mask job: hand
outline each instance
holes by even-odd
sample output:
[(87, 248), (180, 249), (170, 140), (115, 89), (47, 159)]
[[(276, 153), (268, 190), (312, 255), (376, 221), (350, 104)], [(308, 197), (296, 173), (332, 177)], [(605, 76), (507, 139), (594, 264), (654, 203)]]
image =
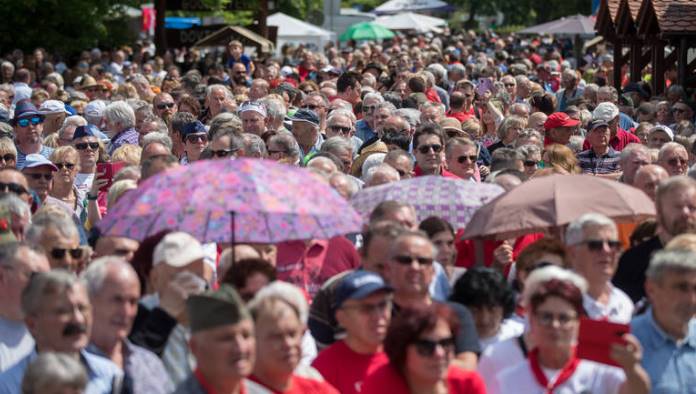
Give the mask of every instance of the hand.
[(160, 307), (171, 316), (181, 321), (185, 316), (186, 299), (193, 294), (198, 294), (205, 290), (201, 285), (201, 279), (192, 274), (190, 275), (177, 275), (160, 294)]
[(493, 252), (494, 256), (494, 260), (491, 268), (495, 268), (502, 272), (504, 267), (513, 262), (513, 248), (511, 244), (506, 240), (499, 246)]
[(89, 194), (94, 195), (92, 196), (98, 195), (99, 190), (105, 186), (109, 183), (109, 179), (103, 177), (106, 173), (107, 172), (103, 172), (101, 173), (97, 173), (91, 187)]
[(490, 172), (489, 168), (483, 165), (479, 165), (479, 170), (481, 178), (483, 178), (487, 177), (490, 173)]
[(628, 332), (621, 337), (627, 343), (623, 344), (612, 344), (610, 351), (610, 357), (615, 361), (626, 371), (632, 371), (640, 362), (642, 358), (642, 348), (637, 338)]
[(237, 109), (237, 105), (235, 101), (231, 99), (225, 99), (222, 104), (222, 107), (228, 112), (232, 113), (236, 113)]

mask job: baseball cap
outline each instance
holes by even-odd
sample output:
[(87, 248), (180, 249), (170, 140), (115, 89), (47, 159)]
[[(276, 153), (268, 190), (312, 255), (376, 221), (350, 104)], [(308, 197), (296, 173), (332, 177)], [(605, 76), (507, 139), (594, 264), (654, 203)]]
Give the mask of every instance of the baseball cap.
[(440, 125), (443, 130), (452, 130), (456, 131), (460, 133), (464, 133), (461, 127), (461, 124), (457, 119), (449, 117), (445, 117), (444, 119), (440, 121)]
[(594, 120), (598, 119), (603, 120), (607, 122), (611, 121), (619, 115), (619, 110), (617, 106), (612, 103), (608, 102), (604, 102), (597, 105), (592, 114)]
[(45, 100), (41, 105), (38, 112), (44, 115), (49, 114), (56, 114), (63, 113), (70, 114), (65, 107), (65, 105), (63, 102), (56, 100)]
[(378, 274), (371, 272), (362, 270), (358, 270), (346, 275), (341, 281), (336, 290), (335, 305), (336, 309), (340, 308), (345, 301), (352, 299), (360, 300), (380, 291), (392, 292), (393, 288), (387, 285), (384, 281)]
[(295, 121), (300, 122), (304, 122), (312, 124), (315, 126), (319, 126), (320, 121), (318, 116), (315, 111), (308, 109), (303, 108), (296, 111), (294, 115), (291, 119), (294, 123)]
[(25, 163), (23, 169), (34, 168), (45, 166), (50, 167), (54, 171), (58, 171), (58, 168), (50, 161), (41, 154), (30, 154), (26, 156)]
[(184, 138), (190, 134), (196, 134), (207, 133), (206, 129), (202, 122), (197, 120), (183, 125), (181, 132), (182, 138)]
[(190, 235), (183, 232), (174, 232), (166, 235), (156, 246), (153, 253), (153, 265), (157, 265), (161, 263), (165, 263), (172, 267), (182, 267), (187, 265), (194, 261), (204, 258), (205, 254), (200, 242)]
[(99, 135), (99, 131), (97, 127), (93, 125), (89, 124), (85, 126), (78, 126), (75, 130), (73, 136), (73, 140), (79, 139), (80, 138), (92, 136), (94, 137), (98, 137)]
[(241, 106), (238, 112), (241, 113), (248, 111), (253, 111), (258, 113), (264, 117), (267, 117), (267, 111), (265, 105), (259, 101), (245, 101)]
[(649, 134), (651, 134), (655, 132), (663, 132), (669, 136), (670, 140), (674, 141), (674, 134), (673, 130), (669, 127), (664, 125), (657, 125), (650, 129)]
[(548, 117), (544, 124), (544, 128), (547, 130), (560, 127), (573, 127), (579, 125), (581, 121), (574, 119), (570, 118), (569, 115), (563, 112), (555, 112), (548, 116)]
[(594, 120), (589, 123), (588, 127), (588, 131), (590, 131), (590, 132), (597, 128), (602, 127), (607, 127), (609, 126), (608, 122), (604, 121), (605, 120), (597, 119), (599, 120)]
[(30, 117), (36, 115), (41, 115), (33, 104), (28, 100), (22, 100), (17, 103), (15, 107), (14, 113), (14, 117), (11, 123), (14, 124), (17, 120), (21, 118)]
[(106, 103), (101, 100), (93, 100), (86, 105), (84, 111), (84, 115), (87, 117), (91, 117), (98, 118), (103, 116), (103, 113), (106, 107)]

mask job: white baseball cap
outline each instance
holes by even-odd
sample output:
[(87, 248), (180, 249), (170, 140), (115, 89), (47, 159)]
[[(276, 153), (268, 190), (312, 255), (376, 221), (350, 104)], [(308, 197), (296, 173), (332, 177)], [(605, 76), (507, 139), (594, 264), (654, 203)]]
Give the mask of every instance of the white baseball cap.
[(63, 102), (56, 100), (45, 100), (41, 105), (38, 112), (44, 115), (50, 114), (65, 113), (68, 115), (71, 113), (65, 108), (65, 104)]
[(182, 267), (205, 257), (205, 253), (199, 241), (187, 233), (181, 232), (173, 232), (165, 236), (156, 246), (153, 253), (153, 266), (164, 263), (172, 267)]

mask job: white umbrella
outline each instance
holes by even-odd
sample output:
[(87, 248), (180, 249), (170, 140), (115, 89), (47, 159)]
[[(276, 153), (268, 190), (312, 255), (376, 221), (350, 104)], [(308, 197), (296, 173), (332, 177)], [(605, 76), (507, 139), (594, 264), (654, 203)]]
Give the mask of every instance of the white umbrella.
[(375, 19), (375, 22), (392, 30), (415, 30), (419, 32), (442, 32), (441, 27), (447, 26), (447, 21), (443, 19), (409, 12), (392, 15), (382, 16)]
[(452, 7), (446, 2), (439, 0), (389, 0), (374, 9), (374, 13), (379, 15), (386, 14), (393, 14), (408, 11), (422, 11), (441, 10), (452, 9)]

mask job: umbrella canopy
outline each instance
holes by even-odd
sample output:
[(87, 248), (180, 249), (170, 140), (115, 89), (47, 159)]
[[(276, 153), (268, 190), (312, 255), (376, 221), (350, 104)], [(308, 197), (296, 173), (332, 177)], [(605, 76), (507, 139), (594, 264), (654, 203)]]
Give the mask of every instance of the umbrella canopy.
[(571, 16), (565, 17), (538, 25), (526, 28), (517, 34), (532, 34), (537, 35), (541, 34), (570, 35), (594, 36), (595, 32), (594, 28), (595, 24), (595, 18), (591, 16), (586, 16), (578, 14)]
[(414, 205), (420, 222), (430, 216), (437, 216), (448, 221), (455, 228), (464, 228), (467, 224), (476, 210), (489, 201), (502, 194), (504, 190), (499, 186), (492, 184), (482, 184), (438, 176), (424, 176), (364, 189), (359, 192), (352, 198), (351, 203), (366, 220), (377, 205), (384, 201), (392, 200)]
[(379, 15), (388, 14), (394, 14), (407, 11), (412, 11), (416, 12), (421, 11), (450, 11), (455, 8), (443, 1), (439, 0), (390, 0), (375, 8), (373, 12)]
[(479, 209), (474, 215), (462, 236), (466, 239), (478, 237), (494, 237), (498, 239), (507, 239), (529, 233), (539, 232), (554, 227), (566, 225), (586, 213), (600, 213), (618, 221), (634, 221), (655, 215), (655, 206), (651, 199), (638, 189), (621, 183), (587, 175), (554, 175), (533, 179), (524, 183)]
[(416, 13), (410, 12), (400, 13), (400, 14), (384, 16), (377, 18), (375, 22), (388, 28), (394, 30), (415, 30), (419, 32), (428, 32), (433, 31), (438, 32), (442, 30), (439, 28), (448, 25), (446, 20)]
[(372, 22), (361, 22), (356, 24), (349, 26), (345, 32), (340, 37), (340, 41), (346, 41), (350, 40), (361, 41), (363, 40), (368, 41), (380, 40), (393, 38), (395, 36), (393, 32), (387, 28), (379, 24)]
[(302, 168), (284, 165), (271, 161), (251, 159), (200, 161), (188, 166), (182, 166), (157, 175), (143, 183), (138, 189), (123, 196), (101, 221), (99, 228), (105, 234), (141, 240), (162, 230), (169, 229), (188, 232), (202, 242), (247, 242), (270, 243), (296, 239), (326, 239), (337, 235), (360, 231), (362, 221), (357, 212), (337, 193), (327, 184), (318, 180), (308, 171)]

